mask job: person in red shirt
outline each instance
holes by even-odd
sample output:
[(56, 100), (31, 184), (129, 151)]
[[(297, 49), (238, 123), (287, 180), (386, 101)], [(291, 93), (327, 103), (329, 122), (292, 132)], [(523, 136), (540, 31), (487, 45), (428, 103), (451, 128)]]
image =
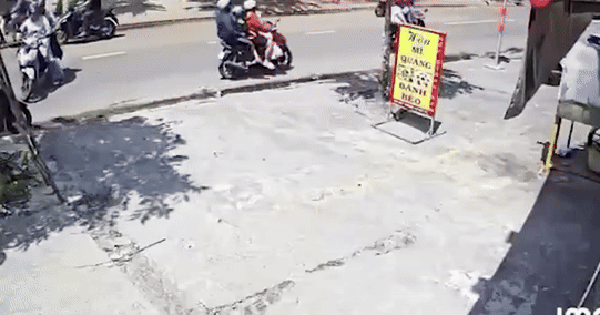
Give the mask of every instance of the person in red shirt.
[(273, 24), (268, 21), (261, 21), (261, 20), (256, 11), (256, 4), (255, 0), (248, 0), (244, 2), (244, 8), (246, 11), (246, 23), (247, 31), (253, 36), (252, 40), (255, 45), (260, 58), (262, 58), (262, 64), (267, 68), (272, 70), (276, 68), (270, 60), (273, 52), (272, 29)]

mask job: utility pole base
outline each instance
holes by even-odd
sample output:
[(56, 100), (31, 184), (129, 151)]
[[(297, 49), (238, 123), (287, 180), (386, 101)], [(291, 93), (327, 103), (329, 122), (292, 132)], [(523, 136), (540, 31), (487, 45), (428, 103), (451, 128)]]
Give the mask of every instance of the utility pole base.
[(485, 65), (485, 67), (493, 70), (504, 70), (505, 68), (505, 66), (501, 64), (491, 65), (487, 64), (489, 65)]

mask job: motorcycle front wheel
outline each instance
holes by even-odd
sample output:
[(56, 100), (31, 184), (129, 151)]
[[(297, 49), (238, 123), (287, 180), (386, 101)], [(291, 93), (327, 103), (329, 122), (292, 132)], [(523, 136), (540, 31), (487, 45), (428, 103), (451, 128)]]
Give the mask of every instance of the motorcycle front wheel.
[(218, 69), (223, 79), (225, 79), (230, 80), (234, 78), (235, 74), (235, 69), (231, 63), (234, 55), (233, 53), (226, 53), (224, 57), (219, 65)]
[(31, 96), (33, 89), (33, 81), (29, 76), (24, 73), (22, 75), (22, 84), (21, 88), (22, 96), (24, 101), (28, 101), (31, 97)]

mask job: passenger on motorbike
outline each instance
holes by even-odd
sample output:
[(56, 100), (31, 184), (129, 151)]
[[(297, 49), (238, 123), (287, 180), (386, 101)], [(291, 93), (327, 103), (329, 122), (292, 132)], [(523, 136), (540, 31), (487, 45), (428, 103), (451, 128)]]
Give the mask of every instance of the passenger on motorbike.
[(411, 7), (414, 7), (414, 0), (394, 0), (390, 9), (391, 21), (394, 24), (399, 24), (408, 23), (409, 19), (408, 20), (408, 15)]
[(18, 0), (17, 2), (11, 11), (11, 15), (10, 22), (15, 30), (16, 29), (19, 28), (22, 23), (28, 18), (31, 6), (31, 0)]
[(275, 69), (275, 65), (270, 61), (273, 53), (272, 23), (268, 21), (261, 21), (261, 20), (256, 12), (256, 4), (255, 0), (248, 0), (244, 2), (244, 8), (246, 11), (246, 23), (248, 32), (252, 38), (252, 40), (256, 47), (258, 54), (262, 59), (262, 63), (266, 68), (271, 70)]
[(102, 18), (101, 0), (88, 0), (84, 5), (84, 11), (82, 15), (83, 31), (78, 37), (83, 38), (89, 36), (90, 32), (90, 26), (93, 24), (97, 24)]
[[(40, 3), (42, 14), (49, 22), (52, 33), (49, 39), (50, 41), (50, 52), (53, 60), (57, 59), (62, 59), (63, 52), (54, 31), (56, 26), (57, 19), (50, 11), (46, 10), (45, 0), (37, 0), (41, 2)], [(56, 85), (60, 85), (64, 79), (64, 75), (62, 67), (58, 61), (56, 60), (56, 62), (52, 62), (50, 69), (51, 76)]]
[(216, 5), (217, 6), (217, 10), (215, 14), (215, 19), (217, 26), (217, 36), (227, 45), (231, 46), (234, 51), (237, 51), (243, 45), (247, 45), (244, 36), (244, 32), (235, 15), (233, 11), (232, 5), (230, 0), (219, 0)]
[[(38, 36), (40, 39), (40, 52), (44, 62), (46, 62), (51, 72), (53, 83), (58, 84), (62, 83), (62, 68), (58, 60), (54, 57), (50, 48), (50, 39), (47, 37), (52, 34), (53, 30), (50, 22), (43, 14), (44, 11), (43, 6), (43, 1), (35, 1), (31, 3), (30, 17), (22, 23), (20, 31), (23, 34), (23, 38), (28, 39), (34, 36)], [(31, 51), (28, 53), (35, 53), (35, 51)]]

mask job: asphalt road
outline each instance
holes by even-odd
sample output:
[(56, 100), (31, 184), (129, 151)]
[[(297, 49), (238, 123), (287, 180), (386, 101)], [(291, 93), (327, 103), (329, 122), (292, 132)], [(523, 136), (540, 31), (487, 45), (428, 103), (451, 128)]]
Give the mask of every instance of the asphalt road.
[[(252, 78), (234, 82), (221, 80), (217, 70), (220, 47), (217, 43), (214, 21), (208, 21), (154, 28), (123, 31), (119, 37), (105, 41), (65, 45), (63, 63), (68, 77), (65, 85), (47, 94), (44, 99), (29, 106), (35, 122), (46, 121), (58, 116), (72, 115), (126, 103), (163, 99), (193, 92), (203, 87), (216, 88), (256, 81), (267, 80), (272, 76)], [(316, 73), (373, 69), (381, 65), (384, 20), (370, 10), (345, 13), (282, 18), (279, 29), (288, 39), (288, 43), (294, 54), (294, 68), (285, 74), (277, 74), (278, 78)], [(427, 14), (428, 27), (447, 32), (447, 55), (462, 52), (477, 54), (496, 50), (499, 8), (475, 8), (431, 8)], [(528, 12), (527, 8), (509, 8), (507, 27), (502, 45), (503, 49), (525, 47)], [(6, 49), (1, 52), (8, 68), (15, 90), (20, 88), (20, 80), (15, 49)]]

